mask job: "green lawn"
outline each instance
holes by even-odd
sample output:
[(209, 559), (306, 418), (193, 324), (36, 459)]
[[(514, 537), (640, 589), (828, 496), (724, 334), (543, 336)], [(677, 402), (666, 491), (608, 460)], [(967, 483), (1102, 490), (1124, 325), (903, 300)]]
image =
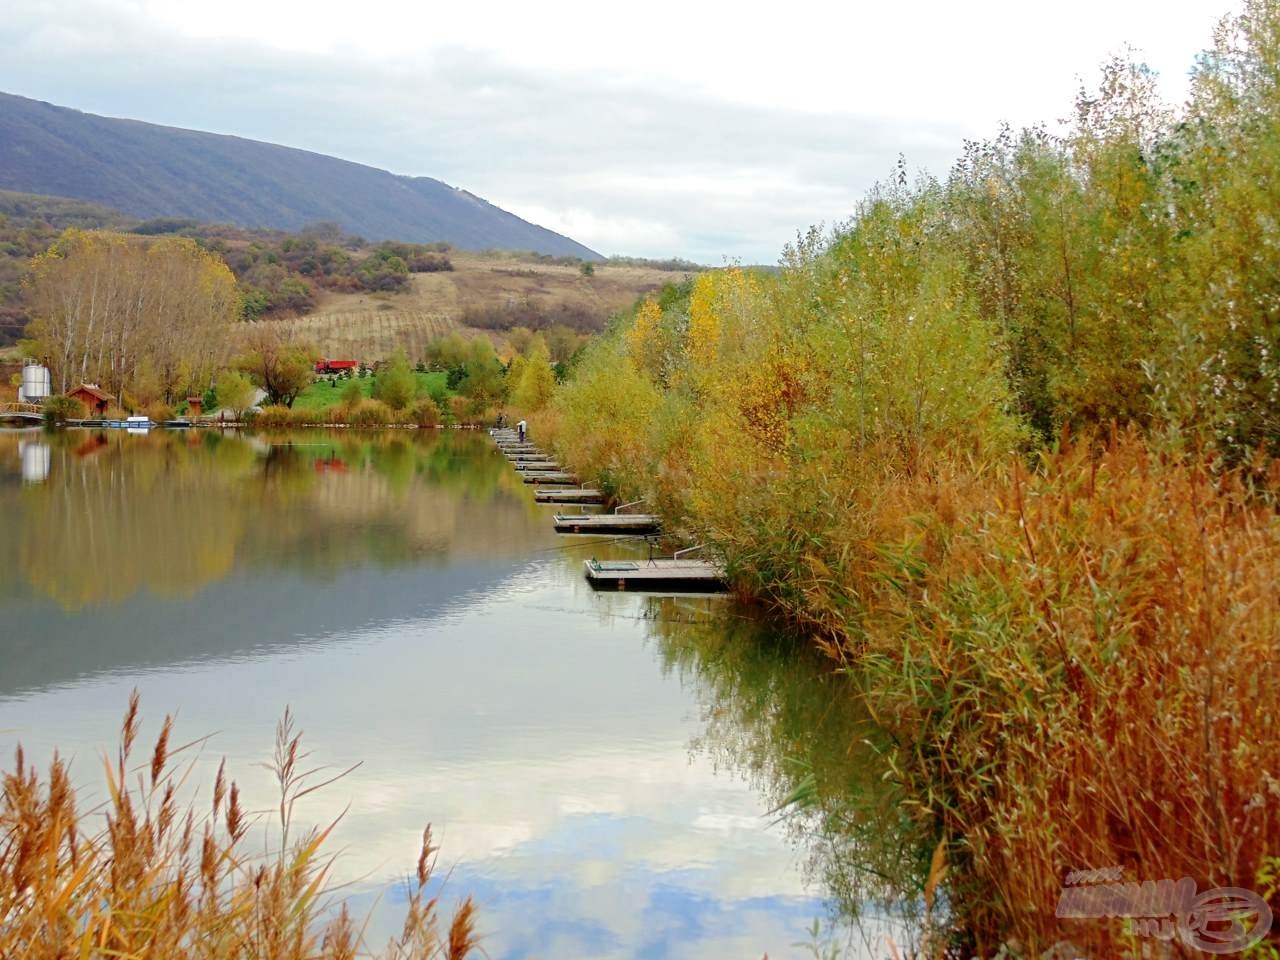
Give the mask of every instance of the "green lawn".
[[(349, 383), (354, 383), (359, 386), (364, 397), (370, 397), (376, 377), (371, 376), (349, 380), (338, 379), (331, 382), (321, 379), (310, 385), (299, 395), (294, 404), (294, 409), (320, 409), (339, 403)], [(414, 373), (419, 383), (419, 391), (421, 395), (439, 394), (445, 392), (447, 375), (443, 372)]]

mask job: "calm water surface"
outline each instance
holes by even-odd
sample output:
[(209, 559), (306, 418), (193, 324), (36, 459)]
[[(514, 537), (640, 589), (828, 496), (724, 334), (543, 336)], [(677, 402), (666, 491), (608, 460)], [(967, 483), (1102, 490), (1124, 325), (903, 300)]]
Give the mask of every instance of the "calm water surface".
[(593, 594), (580, 577), (584, 556), (621, 555), (631, 547), (556, 538), (548, 516), (483, 435), (429, 432), (383, 436), (315, 432), (264, 436), (160, 432), (145, 435), (0, 433), (0, 747), (6, 760), (19, 740), (36, 757), (61, 749), (85, 783), (95, 784), (97, 754), (110, 747), (131, 689), (142, 692), (146, 739), (166, 712), (177, 713), (180, 741), (214, 733), (196, 767), (206, 787), (221, 756), (260, 809), (273, 803), (269, 775), (254, 765), (268, 758), (276, 719), (291, 705), (317, 760), (339, 767), (362, 761), (357, 773), (299, 804), (300, 820), (322, 823), (342, 813), (338, 873), (356, 903), (389, 925), (428, 821), (442, 844), (441, 864), (452, 869), (445, 896), (475, 895), (490, 957), (781, 957), (795, 954), (811, 923), (864, 898), (843, 850), (820, 840), (830, 807), (781, 823), (769, 812), (797, 781), (796, 763), (819, 783), (855, 784), (879, 774), (842, 745), (857, 741), (827, 679), (793, 652), (760, 643), (757, 630), (721, 601)]

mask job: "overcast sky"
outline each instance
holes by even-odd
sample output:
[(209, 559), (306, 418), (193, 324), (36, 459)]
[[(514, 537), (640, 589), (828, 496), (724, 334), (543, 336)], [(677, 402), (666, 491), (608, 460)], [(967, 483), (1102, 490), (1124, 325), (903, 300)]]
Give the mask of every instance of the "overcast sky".
[(1002, 120), (1021, 125), (1065, 117), (1081, 80), (1091, 83), (1102, 60), (1132, 44), (1160, 75), (1169, 99), (1181, 102), (1196, 53), (1208, 44), (1217, 19), (1240, 8), (1240, 0), (991, 0), (858, 3), (704, 4), (650, 0), (633, 4), (504, 2), (437, 4), (422, 0), (13, 0), (0, 18), (0, 90), (97, 113), (238, 135), (313, 150), (403, 173), (440, 178), (604, 252), (768, 263), (804, 227), (845, 219), (869, 185), (887, 174), (901, 152), (913, 166), (943, 174), (967, 137), (990, 136)]

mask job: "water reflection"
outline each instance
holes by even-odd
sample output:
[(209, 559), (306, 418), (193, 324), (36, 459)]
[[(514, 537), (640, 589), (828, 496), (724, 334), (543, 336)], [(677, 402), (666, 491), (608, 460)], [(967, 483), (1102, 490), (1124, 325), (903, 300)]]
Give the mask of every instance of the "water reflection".
[(704, 732), (695, 739), (695, 749), (710, 758), (717, 768), (746, 771), (753, 785), (784, 818), (791, 835), (807, 854), (807, 874), (830, 894), (834, 922), (845, 929), (845, 939), (871, 955), (888, 956), (894, 949), (911, 956), (919, 934), (921, 899), (936, 839), (921, 833), (881, 759), (890, 743), (866, 712), (851, 680), (807, 648), (775, 633), (743, 611), (710, 602), (649, 600), (652, 629), (664, 665), (692, 685), (702, 709)]
[[(489, 956), (786, 956), (830, 905), (822, 884), (806, 884), (805, 875), (839, 881), (800, 830), (772, 822), (791, 756), (805, 756), (823, 784), (855, 786), (876, 776), (855, 756), (819, 757), (821, 740), (844, 744), (850, 730), (817, 712), (816, 671), (709, 622), (680, 625), (689, 609), (626, 595), (593, 595), (580, 576), (584, 551), (627, 553), (626, 546), (563, 546), (530, 493), (481, 435), (319, 433), (248, 437), (156, 432), (144, 437), (76, 432), (48, 436), (50, 471), (44, 485), (23, 486), (17, 438), (0, 436), (0, 740), (6, 754), (20, 738), (37, 757), (60, 747), (91, 778), (96, 751), (109, 742), (130, 689), (140, 688), (151, 734), (169, 710), (190, 737), (217, 731), (193, 777), (206, 780), (225, 753), (252, 803), (266, 810), (273, 800), (267, 773), (257, 768), (285, 703), (299, 716), (319, 763), (365, 763), (355, 776), (308, 798), (299, 815), (319, 823), (343, 813), (337, 878), (364, 904), (393, 900), (428, 820), (440, 833), (452, 891), (478, 894)], [(802, 820), (817, 825), (837, 811), (823, 802)]]
[(329, 575), (365, 564), (392, 566), (432, 558), (519, 556), (542, 536), (527, 520), (527, 507), (496, 457), (474, 456), (484, 439), (476, 436), (441, 438), (420, 433), (389, 438), (365, 435), (249, 438), (206, 432), (153, 432), (145, 436), (67, 431), (38, 442), (0, 434), (0, 462), (19, 458), (24, 478), (39, 448), (44, 477), (55, 471), (55, 481), (29, 491), (0, 486), (0, 510), (10, 521), (0, 547), (0, 595), (20, 593), (50, 598), (67, 610), (122, 602), (144, 589), (161, 597), (188, 597), (237, 570), (284, 567), (308, 575)]
[(51, 451), (48, 444), (37, 440), (19, 441), (19, 453), (22, 465), (21, 472), (23, 483), (34, 484), (45, 482), (49, 474), (51, 462)]

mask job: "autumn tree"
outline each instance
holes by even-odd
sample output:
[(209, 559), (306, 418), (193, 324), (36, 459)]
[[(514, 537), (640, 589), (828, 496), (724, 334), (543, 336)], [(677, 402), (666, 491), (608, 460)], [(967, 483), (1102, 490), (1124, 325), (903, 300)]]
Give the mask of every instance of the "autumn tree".
[(48, 360), (58, 389), (64, 392), (81, 381), (96, 382), (115, 394), (131, 391), (140, 402), (162, 399), (170, 403), (189, 389), (204, 389), (225, 361), (239, 300), (234, 277), (223, 262), (188, 238), (170, 237), (155, 240), (112, 233), (71, 229), (63, 233), (47, 251), (34, 259), (23, 286), (34, 318), (27, 331), (33, 353)]
[(223, 371), (218, 377), (216, 383), (216, 393), (220, 406), (231, 411), (236, 419), (243, 419), (245, 412), (253, 406), (255, 390), (253, 383), (243, 374), (237, 371), (228, 369)]
[(245, 339), (245, 348), (238, 365), (254, 384), (266, 392), (268, 403), (291, 407), (299, 394), (314, 379), (314, 365), (319, 355), (315, 345), (293, 338), (276, 324), (264, 323), (252, 326)]
[(534, 337), (528, 356), (521, 369), (518, 381), (513, 384), (512, 402), (517, 407), (528, 412), (540, 411), (550, 400), (555, 388), (555, 377), (552, 369), (550, 353), (544, 339), (539, 335)]

